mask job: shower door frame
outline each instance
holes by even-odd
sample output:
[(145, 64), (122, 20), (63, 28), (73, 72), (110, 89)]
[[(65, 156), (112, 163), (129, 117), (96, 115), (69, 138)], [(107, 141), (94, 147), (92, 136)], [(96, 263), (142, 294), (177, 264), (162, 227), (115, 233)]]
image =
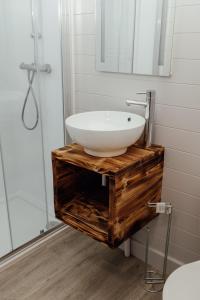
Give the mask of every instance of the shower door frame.
[(6, 183), (5, 176), (5, 167), (3, 155), (3, 152), (1, 138), (0, 136), (0, 158), (2, 169), (3, 185), (5, 196), (5, 201), (7, 214), (8, 222), (9, 232), (10, 240), (11, 252), (10, 252), (11, 254), (14, 248), (13, 243), (13, 239), (11, 229), (11, 222), (9, 209), (8, 200), (8, 195)]
[[(31, 17), (32, 31), (32, 35), (34, 46), (34, 63), (36, 67), (37, 71), (36, 72), (36, 83), (38, 91), (37, 98), (38, 105), (39, 109), (39, 119), (38, 124), (40, 125), (41, 131), (40, 129), (41, 135), (42, 153), (43, 173), (44, 187), (45, 199), (45, 203), (46, 223), (46, 228), (48, 231), (49, 222), (49, 218), (48, 211), (49, 211), (47, 195), (47, 188), (46, 184), (47, 180), (45, 165), (44, 143), (44, 133), (43, 129), (42, 110), (41, 101), (40, 82), (40, 78), (39, 57), (39, 51), (38, 40), (40, 37), (40, 33), (38, 29), (39, 28), (38, 23), (38, 18), (39, 0), (34, 0), (30, 0), (31, 6)], [(36, 6), (36, 1), (37, 1), (37, 5)]]

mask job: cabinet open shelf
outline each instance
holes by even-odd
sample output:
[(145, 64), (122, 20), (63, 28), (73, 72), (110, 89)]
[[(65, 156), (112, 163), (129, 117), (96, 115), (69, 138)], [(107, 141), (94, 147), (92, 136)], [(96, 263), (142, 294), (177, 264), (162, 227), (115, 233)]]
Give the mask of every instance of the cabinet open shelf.
[[(161, 198), (161, 190), (163, 171), (164, 150), (163, 147), (155, 146), (148, 148), (144, 148), (133, 146), (129, 148), (127, 154), (112, 158), (98, 158), (90, 156), (83, 151), (82, 147), (76, 144), (72, 144), (63, 148), (53, 151), (52, 155), (53, 163), (55, 212), (57, 217), (65, 223), (87, 234), (97, 240), (105, 243), (114, 248), (156, 216), (156, 215), (147, 205), (148, 202), (159, 202)], [(102, 174), (106, 180), (106, 186), (102, 186)]]
[(96, 198), (91, 195), (87, 194), (79, 194), (77, 193), (72, 200), (64, 204), (61, 210), (61, 219), (66, 223), (70, 222), (73, 227), (77, 228), (77, 221), (80, 227), (89, 234), (92, 230), (93, 237), (95, 237), (100, 241), (102, 236), (102, 241), (109, 239), (108, 238), (108, 229), (109, 209), (105, 202), (101, 199)]

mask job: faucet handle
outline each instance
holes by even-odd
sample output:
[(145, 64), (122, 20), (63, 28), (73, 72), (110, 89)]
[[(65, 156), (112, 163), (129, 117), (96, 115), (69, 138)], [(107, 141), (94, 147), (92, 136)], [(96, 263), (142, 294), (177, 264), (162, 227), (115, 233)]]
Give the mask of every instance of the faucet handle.
[(135, 94), (140, 95), (146, 95), (148, 93), (146, 92), (138, 92)]

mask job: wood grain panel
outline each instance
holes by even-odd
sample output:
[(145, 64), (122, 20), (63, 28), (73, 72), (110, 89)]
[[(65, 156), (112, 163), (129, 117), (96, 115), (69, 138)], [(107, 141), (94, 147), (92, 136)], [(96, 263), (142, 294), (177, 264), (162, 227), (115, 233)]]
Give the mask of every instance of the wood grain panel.
[(113, 214), (113, 223), (112, 234), (113, 238), (112, 243), (114, 247), (115, 247), (121, 243), (121, 241), (133, 234), (141, 228), (156, 216), (151, 209), (147, 207), (148, 202), (159, 202), (161, 199), (161, 193), (163, 170), (163, 162), (160, 162), (161, 158), (154, 161), (154, 165), (149, 170), (148, 166), (138, 170), (137, 175), (134, 169), (124, 174), (120, 174), (119, 176), (116, 176), (116, 180), (115, 201), (112, 209), (116, 211)]
[[(161, 191), (163, 171), (164, 149), (160, 146), (155, 146), (148, 148), (144, 148), (137, 146), (131, 146), (126, 154), (112, 158), (99, 158), (91, 156), (83, 152), (82, 147), (76, 144), (72, 144), (63, 148), (53, 151), (52, 155), (54, 179), (54, 190), (55, 212), (57, 217), (64, 222), (98, 240), (107, 244), (112, 248), (116, 247), (132, 234), (138, 230), (157, 215), (150, 209), (146, 206), (148, 202), (158, 202), (161, 198)], [(107, 183), (106, 187), (102, 186), (102, 174), (107, 176)]]
[(149, 161), (155, 157), (163, 154), (163, 147), (159, 146), (153, 146), (149, 148), (142, 148), (135, 146), (129, 147), (127, 152), (124, 154), (116, 157), (106, 158), (102, 158), (91, 156), (84, 152), (82, 146), (75, 144), (71, 144), (59, 149), (52, 152), (55, 158), (60, 161), (69, 163), (76, 166), (80, 167), (102, 174), (108, 175), (115, 174), (127, 168), (133, 167), (135, 168), (139, 167), (145, 163)]

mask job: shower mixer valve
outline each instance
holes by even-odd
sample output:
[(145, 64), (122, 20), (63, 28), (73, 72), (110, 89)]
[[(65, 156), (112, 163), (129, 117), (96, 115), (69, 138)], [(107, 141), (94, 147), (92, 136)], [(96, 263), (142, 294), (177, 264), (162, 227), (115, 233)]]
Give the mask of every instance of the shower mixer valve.
[(37, 72), (39, 70), (41, 72), (50, 73), (52, 72), (52, 68), (51, 68), (50, 64), (46, 64), (39, 66), (39, 67), (38, 69), (35, 63), (29, 64), (21, 63), (19, 67), (21, 68), (19, 69), (30, 71)]

